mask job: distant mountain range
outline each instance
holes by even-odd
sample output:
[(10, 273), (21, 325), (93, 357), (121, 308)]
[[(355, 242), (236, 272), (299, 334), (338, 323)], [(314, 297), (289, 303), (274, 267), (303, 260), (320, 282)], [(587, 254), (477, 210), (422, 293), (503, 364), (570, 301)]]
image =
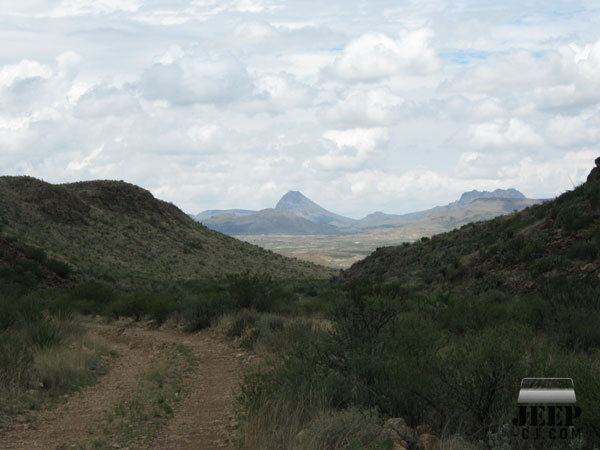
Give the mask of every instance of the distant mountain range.
[[(240, 209), (218, 210), (207, 210), (200, 213), (193, 218), (210, 228), (229, 235), (257, 235), (261, 234), (286, 235), (333, 235), (357, 233), (382, 228), (395, 228), (419, 222), (433, 215), (438, 222), (440, 213), (469, 209), (459, 216), (473, 218), (473, 220), (483, 220), (492, 218), (502, 212), (512, 212), (542, 201), (528, 199), (516, 189), (497, 189), (493, 191), (479, 191), (475, 190), (463, 193), (458, 200), (443, 206), (438, 206), (427, 210), (399, 215), (375, 212), (359, 220), (345, 217), (327, 210), (314, 202), (298, 191), (289, 191), (279, 200), (275, 207), (258, 211)], [(476, 200), (492, 200), (496, 200), (496, 207), (491, 209), (483, 202), (476, 202)]]

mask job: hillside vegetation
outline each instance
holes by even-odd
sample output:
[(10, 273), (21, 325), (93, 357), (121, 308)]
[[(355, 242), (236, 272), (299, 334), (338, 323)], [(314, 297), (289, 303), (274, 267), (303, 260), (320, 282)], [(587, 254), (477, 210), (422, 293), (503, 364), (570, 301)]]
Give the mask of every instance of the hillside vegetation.
[(524, 210), (483, 222), (471, 223), (449, 232), (422, 239), (417, 242), (398, 246), (379, 248), (368, 257), (356, 263), (343, 274), (349, 279), (366, 277), (380, 281), (398, 282), (405, 286), (429, 291), (441, 289), (478, 292), (500, 288), (512, 293), (521, 293), (539, 290), (549, 279), (559, 277), (567, 281), (597, 285), (600, 265), (600, 179), (597, 166), (589, 176), (587, 182), (553, 200), (532, 206)]
[(58, 185), (54, 185), (29, 177), (0, 177), (0, 223), (2, 227), (0, 242), (0, 265), (13, 271), (23, 265), (29, 266), (20, 271), (28, 276), (46, 279), (54, 285), (57, 277), (70, 271), (88, 278), (134, 285), (151, 280), (200, 279), (219, 278), (248, 270), (253, 273), (267, 273), (277, 278), (317, 278), (330, 276), (333, 271), (308, 263), (286, 258), (211, 230), (194, 221), (172, 204), (155, 199), (150, 192), (128, 183), (113, 181), (95, 181)]

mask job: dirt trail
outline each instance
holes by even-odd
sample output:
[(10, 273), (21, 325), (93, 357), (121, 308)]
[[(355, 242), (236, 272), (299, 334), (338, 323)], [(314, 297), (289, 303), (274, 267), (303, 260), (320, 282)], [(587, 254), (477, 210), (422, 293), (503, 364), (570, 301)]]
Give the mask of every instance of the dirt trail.
[(119, 328), (110, 325), (88, 324), (89, 334), (120, 354), (108, 374), (100, 378), (99, 383), (71, 396), (66, 403), (51, 410), (30, 413), (31, 423), (16, 425), (0, 434), (0, 449), (43, 449), (68, 448), (86, 439), (89, 430), (99, 430), (103, 419), (112, 406), (135, 392), (141, 375), (150, 368), (153, 362), (160, 357), (160, 346), (169, 342), (184, 344), (192, 350), (199, 362), (189, 380), (190, 392), (176, 408), (174, 417), (153, 442), (145, 444), (143, 448), (190, 449), (232, 448), (230, 425), (235, 389), (239, 382), (239, 365), (233, 348), (221, 337), (210, 331), (187, 335), (167, 330), (149, 330), (135, 327)]

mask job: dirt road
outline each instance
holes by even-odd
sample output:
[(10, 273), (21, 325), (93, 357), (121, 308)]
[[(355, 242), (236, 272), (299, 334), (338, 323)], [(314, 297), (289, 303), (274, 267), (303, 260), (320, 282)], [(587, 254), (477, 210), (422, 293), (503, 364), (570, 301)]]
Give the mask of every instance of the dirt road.
[(235, 350), (226, 339), (209, 330), (194, 334), (184, 334), (168, 330), (152, 330), (136, 327), (119, 328), (115, 326), (99, 324), (87, 324), (88, 333), (108, 347), (117, 351), (119, 356), (112, 365), (109, 373), (100, 378), (97, 384), (72, 395), (65, 403), (50, 410), (28, 413), (31, 420), (27, 423), (18, 424), (0, 434), (0, 449), (39, 449), (78, 448), (86, 437), (101, 432), (102, 423), (113, 406), (134, 393), (141, 377), (161, 355), (165, 343), (183, 344), (191, 350), (198, 362), (193, 371), (186, 376), (187, 393), (174, 409), (174, 416), (155, 438), (144, 441), (143, 448), (193, 449), (231, 448), (234, 393), (240, 378), (240, 369)]

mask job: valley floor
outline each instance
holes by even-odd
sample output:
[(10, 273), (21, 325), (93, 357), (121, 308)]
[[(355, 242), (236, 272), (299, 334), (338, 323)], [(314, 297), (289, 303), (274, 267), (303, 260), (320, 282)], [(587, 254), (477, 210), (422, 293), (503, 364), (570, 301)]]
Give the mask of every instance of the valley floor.
[[(211, 330), (205, 330), (195, 334), (185, 334), (170, 330), (152, 330), (134, 326), (121, 327), (94, 322), (86, 324), (87, 334), (118, 353), (109, 373), (99, 379), (98, 383), (68, 397), (64, 403), (50, 410), (34, 411), (19, 417), (15, 424), (0, 432), (0, 449), (111, 448), (167, 448), (174, 449), (233, 448), (232, 436), (235, 425), (232, 413), (235, 391), (239, 384), (241, 370), (235, 350), (228, 341)], [(181, 389), (168, 391), (177, 399), (172, 409), (168, 408), (169, 416), (162, 426), (153, 427), (158, 421), (150, 414), (146, 416), (139, 411), (144, 400), (140, 390), (141, 379), (156, 379), (161, 372), (152, 372), (154, 365), (166, 369), (175, 348), (186, 356), (188, 363), (177, 384)], [(160, 377), (160, 389), (169, 383), (169, 377)], [(161, 395), (168, 397), (169, 393), (156, 390)], [(122, 419), (118, 424), (113, 418), (118, 416)]]

